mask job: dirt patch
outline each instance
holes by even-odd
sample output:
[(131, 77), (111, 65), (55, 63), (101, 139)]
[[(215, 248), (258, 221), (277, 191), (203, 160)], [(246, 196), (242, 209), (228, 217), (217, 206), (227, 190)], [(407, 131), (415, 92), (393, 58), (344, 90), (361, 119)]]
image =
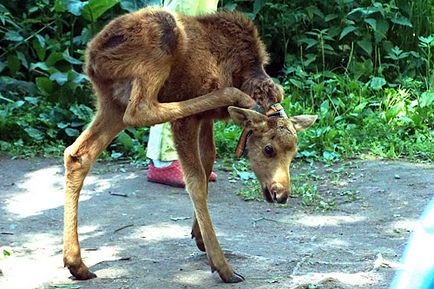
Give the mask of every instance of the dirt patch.
[(79, 229), (84, 260), (99, 277), (93, 280), (77, 281), (69, 279), (69, 273), (62, 265), (63, 187), (63, 166), (56, 160), (12, 160), (0, 157), (0, 247), (11, 255), (0, 257), (0, 288), (130, 288), (335, 288), (353, 288), (380, 289), (388, 287), (414, 223), (432, 196), (434, 185), (434, 170), (432, 165), (403, 162), (358, 161), (325, 168), (302, 166), (292, 173), (308, 172), (314, 169), (317, 176), (315, 183), (326, 201), (333, 200), (335, 204), (326, 211), (306, 207), (299, 198), (290, 198), (288, 206), (271, 205), (264, 202), (244, 202), (235, 193), (241, 184), (228, 182), (229, 172), (219, 171), (219, 181), (210, 185), (210, 209), (219, 239), (229, 261), (237, 271), (246, 277), (246, 281), (239, 284), (222, 284), (217, 274), (211, 274), (206, 256), (198, 251), (190, 238), (191, 202), (184, 190), (145, 182), (146, 171), (121, 163), (98, 163), (88, 178), (80, 199), (79, 216)]

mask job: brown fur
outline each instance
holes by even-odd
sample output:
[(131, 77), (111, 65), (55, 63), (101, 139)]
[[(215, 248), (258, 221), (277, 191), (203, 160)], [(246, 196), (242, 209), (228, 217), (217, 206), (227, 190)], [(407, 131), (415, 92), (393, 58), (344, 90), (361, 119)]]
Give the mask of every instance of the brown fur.
[[(212, 270), (217, 270), (224, 282), (238, 282), (244, 279), (227, 264), (216, 237), (208, 210), (207, 202), (208, 186), (207, 177), (210, 173), (215, 159), (215, 149), (213, 137), (213, 119), (227, 117), (229, 105), (231, 116), (237, 124), (254, 130), (248, 144), (253, 169), (260, 180), (269, 201), (286, 201), (289, 193), (289, 178), (288, 167), (295, 153), (296, 131), (312, 125), (312, 117), (296, 119), (268, 119), (263, 115), (247, 109), (257, 104), (266, 109), (272, 104), (282, 99), (282, 92), (265, 72), (263, 67), (268, 58), (264, 47), (252, 22), (238, 13), (218, 13), (214, 15), (199, 17), (190, 17), (179, 14), (172, 14), (157, 8), (147, 8), (114, 19), (89, 43), (86, 56), (86, 71), (93, 85), (97, 98), (97, 113), (91, 124), (65, 152), (66, 182), (66, 194), (64, 216), (64, 263), (76, 278), (85, 280), (96, 276), (88, 270), (81, 258), (77, 230), (77, 211), (79, 194), (84, 180), (94, 161), (119, 132), (129, 126), (147, 126), (171, 120), (178, 153), (185, 177), (187, 189), (193, 202), (195, 212), (192, 233), (200, 250), (206, 250)], [(275, 149), (275, 156), (265, 156), (263, 150), (265, 145), (272, 145)]]

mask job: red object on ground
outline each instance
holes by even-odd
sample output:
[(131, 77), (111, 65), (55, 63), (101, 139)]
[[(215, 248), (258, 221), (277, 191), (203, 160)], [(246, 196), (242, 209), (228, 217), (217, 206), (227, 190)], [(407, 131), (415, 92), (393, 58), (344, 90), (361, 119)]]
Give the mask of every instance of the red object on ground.
[(216, 173), (212, 171), (209, 177), (209, 181), (215, 182), (217, 179), (217, 174)]
[[(154, 182), (163, 184), (175, 187), (185, 187), (182, 170), (179, 161), (173, 161), (171, 165), (161, 168), (156, 168), (152, 162), (151, 163), (148, 170), (147, 179), (150, 182)], [(216, 181), (218, 175), (212, 171), (209, 177), (209, 181)]]

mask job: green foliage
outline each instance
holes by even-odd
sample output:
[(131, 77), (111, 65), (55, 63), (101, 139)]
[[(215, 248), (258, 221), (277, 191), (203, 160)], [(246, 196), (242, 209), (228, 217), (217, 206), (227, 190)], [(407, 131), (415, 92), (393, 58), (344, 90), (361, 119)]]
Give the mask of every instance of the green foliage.
[(316, 0), (300, 1), (250, 1), (234, 0), (224, 2), (225, 8), (243, 10), (258, 23), (260, 32), (272, 55), (271, 71), (279, 71), (280, 80), (286, 91), (285, 108), (290, 115), (310, 113), (319, 114), (319, 119), (315, 125), (300, 136), (299, 157), (320, 159), (328, 162), (365, 153), (391, 158), (402, 156), (434, 159), (433, 133), (434, 103), (432, 99), (434, 91), (433, 55), (434, 37), (434, 4), (428, 0), (408, 1), (385, 1), (343, 0), (328, 1)]
[(237, 195), (242, 199), (245, 201), (259, 201), (263, 200), (263, 196), (260, 190), (260, 185), (256, 178), (252, 180), (247, 182), (244, 182), (242, 187), (237, 191)]
[(233, 156), (240, 136), (242, 132), (241, 128), (230, 122), (219, 121), (215, 123), (215, 142), (219, 157), (220, 156), (224, 156), (228, 157)]
[[(320, 118), (312, 128), (300, 134), (298, 157), (319, 159), (329, 162), (366, 153), (391, 158), (406, 156), (427, 159), (434, 159), (433, 137), (434, 75), (433, 51), (434, 43), (434, 6), (430, 0), (403, 1), (333, 0), (284, 1), (242, 0), (230, 0), (219, 3), (225, 9), (243, 11), (257, 23), (260, 33), (271, 53), (272, 61), (269, 71), (279, 79), (286, 91), (285, 107), (290, 115), (312, 113), (319, 114)], [(24, 1), (5, 1), (0, 6), (0, 150), (17, 154), (34, 155), (44, 148), (44, 153), (60, 153), (64, 145), (71, 143), (91, 120), (93, 108), (92, 93), (87, 78), (82, 72), (85, 45), (109, 20), (122, 13), (134, 11), (144, 6), (160, 3), (155, 0), (28, 0)], [(148, 133), (146, 129), (129, 129), (119, 135), (111, 146), (109, 155), (113, 158), (131, 157), (137, 161), (144, 158)], [(215, 137), (219, 157), (232, 157), (241, 129), (231, 123), (217, 122)], [(247, 177), (244, 171), (237, 170), (241, 177)]]
[[(112, 0), (91, 0), (87, 1), (71, 0), (34, 0), (30, 1), (10, 1), (0, 5), (0, 21), (2, 25), (0, 32), (0, 149), (31, 155), (31, 151), (25, 149), (20, 143), (30, 146), (41, 146), (52, 152), (53, 147), (59, 148), (62, 143), (71, 143), (91, 120), (93, 113), (93, 101), (92, 92), (86, 76), (82, 72), (85, 45), (97, 31), (99, 31), (108, 20), (126, 11), (132, 11), (150, 4), (158, 4), (158, 1)], [(143, 145), (143, 134), (148, 130), (130, 130), (120, 136), (113, 147), (122, 155), (128, 142)], [(139, 157), (145, 156), (144, 149), (133, 145), (133, 153)]]
[(11, 254), (8, 250), (4, 249), (3, 250), (3, 255), (4, 257), (11, 256)]
[[(409, 76), (414, 77), (423, 70), (426, 65), (423, 60), (418, 42), (421, 37), (426, 37), (434, 32), (433, 19), (433, 3), (427, 0), (406, 1), (335, 0), (331, 1), (318, 0), (273, 1), (253, 1), (234, 0), (225, 3), (226, 8), (245, 10), (259, 25), (261, 34), (272, 54), (272, 63), (278, 67), (300, 65), (308, 72), (330, 70), (342, 72), (351, 72), (354, 76), (368, 78), (375, 74), (382, 75), (391, 82), (400, 76), (396, 71), (397, 66)], [(391, 49), (397, 49), (403, 52), (398, 61), (389, 61), (387, 55), (393, 53)], [(363, 69), (364, 74), (359, 74), (361, 65)], [(432, 54), (428, 59), (432, 62)]]
[(384, 157), (392, 158), (408, 156), (416, 156), (428, 159), (434, 159), (433, 131), (434, 123), (434, 113), (433, 90), (422, 91), (423, 82), (408, 78), (402, 79), (396, 87), (379, 89), (385, 82), (373, 83), (374, 78), (366, 83), (333, 73), (306, 73), (301, 67), (297, 67), (293, 72), (287, 75), (284, 84), (295, 83), (300, 84), (287, 92), (288, 97), (284, 102), (285, 109), (292, 115), (310, 112), (319, 114), (318, 123), (311, 128), (302, 133), (299, 139), (299, 155), (305, 157), (314, 157), (330, 162), (336, 161), (342, 157), (351, 157), (367, 152)]

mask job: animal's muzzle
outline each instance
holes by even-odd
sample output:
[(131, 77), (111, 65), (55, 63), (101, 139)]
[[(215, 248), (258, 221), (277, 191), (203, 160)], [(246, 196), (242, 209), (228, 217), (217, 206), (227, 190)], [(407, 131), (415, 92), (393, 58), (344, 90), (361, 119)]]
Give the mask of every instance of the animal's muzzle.
[(282, 185), (277, 184), (273, 184), (270, 188), (267, 187), (263, 188), (263, 195), (267, 202), (271, 203), (275, 203), (275, 202), (283, 204), (286, 203), (290, 194), (290, 190), (288, 189), (284, 189)]

